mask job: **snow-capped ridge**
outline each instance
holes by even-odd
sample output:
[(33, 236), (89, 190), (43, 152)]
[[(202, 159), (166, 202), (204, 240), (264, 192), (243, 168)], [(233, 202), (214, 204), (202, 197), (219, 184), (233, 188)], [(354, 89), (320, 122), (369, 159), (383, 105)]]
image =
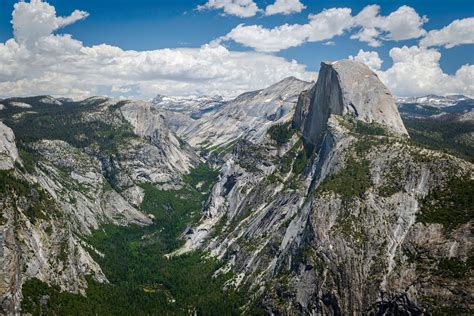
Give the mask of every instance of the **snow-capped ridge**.
[(431, 94), (426, 96), (404, 97), (397, 97), (397, 104), (416, 104), (427, 105), (435, 107), (446, 107), (456, 105), (458, 102), (471, 99), (469, 97), (462, 95), (450, 95), (442, 96)]

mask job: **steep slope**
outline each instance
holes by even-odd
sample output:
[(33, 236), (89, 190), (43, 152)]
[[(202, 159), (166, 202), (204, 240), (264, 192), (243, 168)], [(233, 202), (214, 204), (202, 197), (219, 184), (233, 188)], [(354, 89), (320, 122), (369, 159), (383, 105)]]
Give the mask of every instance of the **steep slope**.
[[(182, 186), (182, 177), (199, 164), (199, 159), (186, 144), (180, 142), (164, 125), (163, 119), (151, 104), (143, 102), (117, 101), (105, 98), (93, 98), (78, 102), (44, 102), (44, 98), (30, 98), (15, 101), (4, 100), (5, 107), (0, 116), (9, 127), (0, 122), (0, 148), (0, 202), (2, 206), (0, 226), (0, 300), (2, 313), (18, 313), (20, 306), (22, 284), (30, 278), (35, 278), (70, 292), (84, 292), (88, 282), (87, 275), (99, 282), (108, 282), (100, 267), (91, 256), (96, 251), (84, 240), (94, 231), (106, 224), (123, 225), (151, 225), (154, 217), (139, 210), (145, 194), (142, 185), (147, 184), (173, 188)], [(20, 102), (29, 106), (16, 106)]]
[(196, 120), (201, 118), (204, 114), (215, 111), (227, 101), (223, 97), (219, 96), (166, 96), (158, 95), (150, 102), (156, 107), (163, 112), (169, 127), (177, 134), (181, 134), (184, 129), (190, 125)]
[(245, 93), (232, 100), (220, 105), (217, 110), (203, 114), (201, 118), (193, 121), (191, 125), (183, 130), (178, 132), (178, 135), (186, 140), (190, 145), (211, 150), (219, 148), (223, 148), (230, 145), (240, 138), (246, 138), (252, 140), (258, 139), (272, 123), (277, 121), (282, 122), (290, 120), (299, 94), (311, 84), (291, 77), (283, 80), (265, 89), (257, 91)]
[(189, 229), (184, 236), (186, 243), (175, 255), (195, 249), (206, 249), (225, 263), (220, 273), (231, 271), (236, 275), (226, 288), (248, 289), (250, 301), (244, 309), (248, 312), (258, 305), (271, 314), (390, 314), (401, 312), (416, 314), (427, 312), (468, 313), (472, 307), (469, 302), (474, 298), (472, 253), (474, 239), (470, 228), (473, 220), (472, 206), (474, 166), (469, 162), (438, 152), (422, 148), (410, 141), (391, 96), (375, 75), (364, 65), (349, 60), (334, 63), (324, 63), (315, 87), (301, 94), (293, 123), (296, 129), (290, 129), (288, 124), (275, 125), (257, 142), (240, 141), (230, 154), (205, 210), (200, 224)]
[(18, 157), (18, 151), (15, 144), (15, 137), (13, 131), (7, 126), (0, 121), (0, 170), (6, 170), (14, 168), (14, 164)]

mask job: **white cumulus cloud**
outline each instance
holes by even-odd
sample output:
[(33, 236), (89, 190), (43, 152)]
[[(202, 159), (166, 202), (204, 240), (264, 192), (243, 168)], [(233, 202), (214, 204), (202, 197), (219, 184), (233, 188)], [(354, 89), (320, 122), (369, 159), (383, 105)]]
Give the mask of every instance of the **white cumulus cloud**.
[(439, 62), (442, 56), (438, 50), (414, 46), (409, 47), (404, 46), (400, 48), (392, 48), (389, 53), (393, 61), (393, 65), (385, 71), (378, 72), (381, 79), (392, 91), (396, 95), (403, 96), (424, 95), (433, 93), (442, 95), (449, 94), (464, 94), (470, 96), (474, 96), (474, 65), (467, 64), (462, 66), (452, 75), (446, 74), (441, 68)]
[(397, 41), (418, 38), (427, 33), (422, 26), (427, 21), (427, 17), (422, 17), (411, 7), (403, 6), (386, 16), (380, 15), (380, 5), (368, 5), (354, 17), (350, 8), (334, 8), (326, 9), (316, 14), (308, 15), (308, 24), (286, 24), (269, 29), (259, 25), (240, 25), (233, 29), (226, 35), (218, 39), (218, 41), (232, 40), (245, 46), (264, 52), (274, 52), (301, 45), (307, 42), (327, 41), (336, 36), (355, 30), (351, 37), (363, 42), (367, 42), (370, 46), (377, 47), (381, 45), (383, 41), (392, 40)]
[(412, 8), (408, 6), (403, 6), (386, 16), (380, 16), (380, 5), (368, 5), (361, 12), (354, 17), (354, 27), (360, 27), (359, 31), (350, 37), (362, 41), (367, 42), (369, 46), (376, 47), (381, 46), (383, 40), (395, 40), (397, 41), (418, 38), (426, 34), (423, 26), (428, 20), (426, 16), (421, 16)]
[(260, 10), (257, 5), (253, 0), (209, 0), (204, 4), (198, 6), (198, 10), (202, 10), (209, 9), (207, 10), (218, 9), (222, 9), (225, 14), (232, 15), (244, 18), (255, 16)]
[(31, 2), (19, 2), (15, 4), (12, 18), (13, 30), (16, 41), (20, 43), (29, 45), (33, 43), (39, 38), (50, 35), (54, 31), (87, 17), (88, 13), (83, 11), (75, 10), (70, 16), (64, 17), (57, 17), (55, 8), (47, 3), (40, 0), (31, 0)]
[(420, 45), (425, 47), (438, 46), (443, 46), (446, 48), (451, 48), (463, 44), (474, 44), (474, 17), (468, 18), (455, 20), (447, 26), (439, 30), (432, 30), (428, 32), (427, 36), (420, 41)]
[(306, 8), (306, 6), (298, 0), (276, 0), (274, 4), (271, 4), (266, 7), (265, 11), (265, 15), (271, 15), (280, 14), (289, 15), (289, 14), (301, 12), (302, 10)]
[[(197, 48), (164, 49), (144, 51), (123, 50), (117, 47), (104, 44), (92, 46), (88, 46), (66, 34), (60, 35), (52, 33), (60, 27), (86, 17), (77, 13), (65, 18), (56, 17), (54, 8), (45, 2), (35, 0), (17, 4), (14, 9), (12, 23), (16, 32), (14, 38), (0, 44), (0, 97), (47, 94), (80, 98), (97, 95), (122, 96), (149, 99), (158, 93), (172, 95), (201, 94), (211, 94), (234, 95), (247, 91), (265, 87), (288, 76), (294, 76), (307, 80), (313, 80), (316, 74), (307, 71), (305, 66), (276, 56), (253, 52), (233, 52), (220, 45), (207, 45)], [(42, 31), (31, 35), (26, 32), (32, 25)]]
[(323, 41), (342, 34), (346, 29), (351, 27), (351, 9), (345, 8), (332, 8), (321, 12), (317, 14), (309, 16), (309, 23), (305, 24), (286, 24), (270, 29), (264, 27), (259, 25), (249, 25), (241, 24), (234, 28), (225, 36), (218, 39), (217, 42), (232, 40), (245, 46), (250, 47), (262, 52), (275, 52), (292, 47), (299, 46), (306, 42)]
[(384, 71), (381, 68), (383, 62), (380, 58), (378, 53), (374, 51), (369, 51), (359, 50), (356, 56), (349, 56), (349, 59), (356, 60), (364, 63), (377, 73), (381, 79), (394, 95), (401, 96), (418, 96), (430, 94), (446, 95), (447, 94), (463, 94), (469, 96), (474, 96), (474, 65), (467, 64), (462, 66), (452, 75), (447, 74), (440, 68), (441, 53), (436, 49), (429, 49), (417, 46), (405, 46), (401, 47), (395, 47), (390, 50), (389, 54), (393, 62), (392, 66)]
[[(307, 71), (305, 65), (276, 56), (254, 51), (246, 52), (232, 51), (217, 43), (195, 48), (164, 49), (145, 51), (126, 50), (106, 44), (91, 46), (86, 46), (80, 41), (67, 34), (62, 35), (54, 34), (55, 30), (86, 17), (87, 13), (78, 11), (66, 17), (57, 17), (53, 6), (39, 0), (20, 2), (15, 6), (12, 21), (15, 37), (0, 44), (0, 97), (47, 94), (80, 98), (96, 95), (123, 96), (148, 99), (159, 93), (171, 95), (202, 94), (220, 94), (229, 96), (265, 87), (288, 76), (294, 76), (306, 80), (315, 80), (316, 73)], [(447, 74), (440, 67), (441, 52), (423, 45), (390, 49), (393, 65), (385, 71), (381, 70), (382, 61), (377, 52), (360, 50), (353, 58), (364, 62), (377, 72), (386, 85), (397, 95), (446, 94), (457, 93), (474, 96), (474, 65), (467, 64), (461, 67), (453, 74)], [(281, 37), (286, 41), (285, 47), (297, 46), (306, 41), (325, 41), (354, 27), (350, 9), (338, 8), (323, 11), (309, 17), (310, 23), (285, 25), (270, 30), (259, 26), (238, 26), (239, 31), (229, 37), (244, 42), (250, 41), (262, 51), (276, 51), (282, 48)], [(384, 32), (372, 38), (400, 38), (396, 30), (385, 27)], [(448, 45), (444, 41), (435, 45)]]
[(446, 95), (449, 94), (463, 94), (469, 96), (474, 96), (474, 65), (467, 64), (460, 67), (454, 74), (450, 75), (445, 73), (440, 66), (439, 62), (442, 57), (441, 53), (437, 50), (416, 46), (407, 47), (407, 46), (392, 48), (389, 53), (392, 60), (392, 66), (384, 71), (381, 68), (383, 62), (380, 58), (378, 53), (374, 51), (365, 51), (361, 49), (356, 56), (349, 56), (349, 59), (360, 61), (366, 64), (377, 73), (380, 78), (395, 96), (418, 96), (430, 94)]
[(380, 58), (378, 53), (374, 51), (364, 51), (361, 48), (356, 56), (349, 56), (349, 59), (359, 61), (364, 63), (370, 68), (373, 70), (378, 70), (380, 69), (383, 62)]

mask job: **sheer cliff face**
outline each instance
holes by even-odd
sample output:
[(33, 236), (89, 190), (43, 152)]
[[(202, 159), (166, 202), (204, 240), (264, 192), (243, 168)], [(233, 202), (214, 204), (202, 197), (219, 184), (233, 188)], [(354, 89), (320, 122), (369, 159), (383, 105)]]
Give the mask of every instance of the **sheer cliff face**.
[(18, 157), (18, 151), (15, 144), (15, 137), (13, 131), (7, 126), (0, 121), (0, 170), (6, 170), (14, 168), (14, 164)]
[(358, 119), (368, 123), (375, 122), (382, 124), (394, 132), (400, 134), (407, 134), (406, 130), (397, 109), (395, 101), (389, 91), (373, 71), (371, 71), (365, 64), (347, 59), (335, 62), (322, 62), (318, 80), (309, 97), (303, 94), (296, 110), (294, 121), (294, 125), (302, 130), (305, 141), (313, 145), (317, 143), (326, 125), (327, 120), (331, 114), (341, 115), (352, 114)]
[[(228, 286), (252, 289), (257, 302), (270, 314), (312, 314), (333, 315), (390, 314), (399, 311), (414, 314), (430, 311), (441, 311), (454, 304), (466, 312), (474, 292), (469, 280), (470, 254), (473, 250), (474, 240), (470, 227), (472, 220), (465, 217), (451, 228), (438, 217), (430, 213), (439, 202), (436, 197), (461, 193), (449, 192), (453, 180), (460, 187), (472, 186), (474, 168), (472, 164), (451, 156), (421, 148), (411, 143), (389, 91), (365, 65), (351, 61), (341, 61), (331, 64), (323, 63), (317, 84), (300, 95), (292, 126), (297, 130), (292, 132), (288, 125), (279, 125), (278, 131), (257, 142), (239, 142), (231, 154), (227, 154), (220, 180), (214, 188), (200, 223), (186, 234), (186, 244), (178, 253), (198, 248), (207, 250), (226, 263), (221, 272), (234, 271), (236, 276)], [(459, 265), (463, 278), (453, 277), (444, 269), (453, 262)], [(460, 205), (461, 212), (468, 212), (465, 205)], [(449, 293), (444, 290), (446, 286), (452, 289)]]

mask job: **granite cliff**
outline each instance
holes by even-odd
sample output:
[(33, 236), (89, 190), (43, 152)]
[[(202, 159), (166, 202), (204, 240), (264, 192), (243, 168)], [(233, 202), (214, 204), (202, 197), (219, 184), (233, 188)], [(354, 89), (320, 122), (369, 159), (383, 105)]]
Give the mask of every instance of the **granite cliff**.
[[(452, 156), (423, 148), (410, 141), (393, 99), (388, 90), (365, 65), (352, 61), (341, 61), (332, 63), (323, 63), (317, 84), (300, 94), (292, 124), (277, 124), (267, 130), (267, 137), (258, 142), (240, 141), (226, 158), (219, 182), (215, 186), (200, 223), (187, 231), (185, 246), (174, 254), (203, 248), (226, 263), (221, 273), (232, 271), (237, 274), (229, 283), (229, 287), (249, 288), (256, 300), (246, 306), (248, 312), (255, 303), (269, 314), (319, 314), (324, 315), (367, 314), (381, 315), (402, 313), (417, 314), (436, 312), (465, 312), (471, 309), (469, 301), (473, 298), (472, 277), (472, 212), (470, 208), (474, 169), (472, 164)], [(458, 272), (449, 273), (450, 265), (458, 267)]]

